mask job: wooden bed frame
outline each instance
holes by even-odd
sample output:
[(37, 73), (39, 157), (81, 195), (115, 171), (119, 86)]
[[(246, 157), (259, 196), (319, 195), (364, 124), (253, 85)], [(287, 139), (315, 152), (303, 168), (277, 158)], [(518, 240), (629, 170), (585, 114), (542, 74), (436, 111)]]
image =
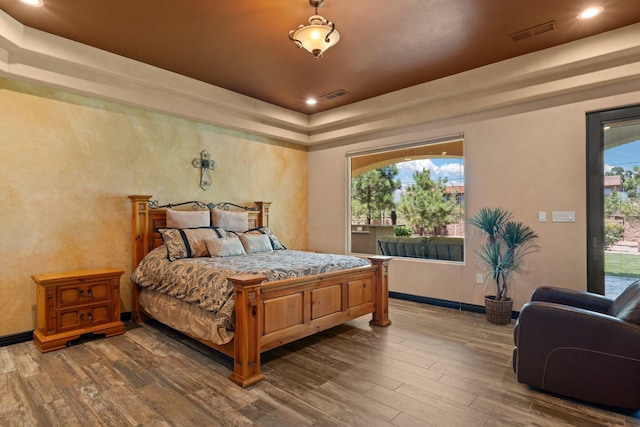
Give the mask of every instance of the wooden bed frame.
[[(386, 326), (391, 323), (388, 317), (388, 264), (392, 257), (374, 256), (369, 258), (371, 265), (353, 269), (284, 280), (267, 282), (263, 275), (241, 275), (229, 278), (234, 288), (234, 339), (228, 344), (218, 345), (210, 341), (193, 338), (233, 358), (233, 372), (229, 378), (244, 388), (265, 378), (260, 367), (260, 353), (338, 325), (366, 314), (372, 313), (371, 325)], [(132, 195), (132, 243), (133, 249), (132, 266), (133, 270), (150, 250), (163, 244), (158, 229), (166, 225), (166, 208), (161, 208), (146, 195)], [(255, 202), (254, 208), (248, 208), (250, 228), (269, 225), (269, 202)], [(140, 288), (133, 282), (132, 289), (132, 317), (135, 322), (142, 322), (149, 316), (139, 304), (138, 300)], [(196, 209), (214, 206), (198, 202), (189, 202)]]

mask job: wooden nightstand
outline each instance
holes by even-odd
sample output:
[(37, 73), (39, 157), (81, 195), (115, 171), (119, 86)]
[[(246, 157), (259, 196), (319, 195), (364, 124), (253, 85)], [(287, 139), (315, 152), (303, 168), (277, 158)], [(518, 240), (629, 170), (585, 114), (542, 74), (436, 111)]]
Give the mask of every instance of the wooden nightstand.
[(37, 324), (33, 334), (34, 343), (40, 351), (45, 352), (65, 347), (68, 342), (88, 333), (103, 334), (107, 337), (124, 333), (124, 324), (120, 319), (120, 281), (123, 271), (114, 269), (94, 269), (35, 275), (31, 276), (37, 285)]

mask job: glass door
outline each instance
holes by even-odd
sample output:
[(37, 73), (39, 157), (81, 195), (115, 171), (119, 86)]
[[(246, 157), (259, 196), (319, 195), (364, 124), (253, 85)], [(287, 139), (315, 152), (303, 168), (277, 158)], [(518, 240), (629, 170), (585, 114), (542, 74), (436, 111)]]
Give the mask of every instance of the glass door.
[(588, 114), (587, 118), (588, 126), (588, 227), (588, 289), (614, 299), (631, 283), (640, 277), (640, 106)]

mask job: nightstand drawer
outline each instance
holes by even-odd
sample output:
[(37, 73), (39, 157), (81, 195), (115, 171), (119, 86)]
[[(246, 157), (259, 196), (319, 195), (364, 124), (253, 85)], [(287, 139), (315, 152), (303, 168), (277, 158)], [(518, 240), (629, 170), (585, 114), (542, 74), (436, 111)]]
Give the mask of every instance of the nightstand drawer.
[(33, 279), (36, 284), (37, 307), (36, 314), (36, 328), (33, 333), (34, 343), (39, 350), (44, 352), (63, 348), (71, 342), (86, 334), (102, 335), (108, 337), (124, 333), (125, 325), (120, 319), (120, 279), (124, 271), (115, 269), (103, 268), (101, 269), (81, 270), (33, 275)]
[(57, 325), (56, 332), (61, 332), (94, 326), (112, 321), (111, 315), (112, 309), (111, 301), (108, 301), (103, 303), (86, 306), (68, 308), (57, 311), (56, 320)]
[(57, 289), (57, 308), (80, 305), (102, 300), (109, 300), (110, 296), (109, 292), (111, 283), (107, 280), (102, 282), (77, 285), (59, 286)]

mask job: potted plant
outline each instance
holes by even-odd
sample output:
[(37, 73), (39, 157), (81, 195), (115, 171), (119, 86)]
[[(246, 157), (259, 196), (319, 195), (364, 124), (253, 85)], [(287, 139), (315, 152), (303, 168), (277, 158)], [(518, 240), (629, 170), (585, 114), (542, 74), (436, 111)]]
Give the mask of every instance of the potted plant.
[(478, 228), (484, 236), (484, 242), (475, 252), (484, 266), (485, 282), (492, 282), (495, 286), (495, 295), (485, 296), (485, 308), (488, 322), (499, 324), (508, 324), (511, 320), (513, 301), (509, 296), (510, 286), (510, 274), (519, 269), (525, 256), (539, 247), (535, 242), (538, 236), (530, 227), (512, 220), (512, 214), (509, 210), (502, 208), (490, 208), (486, 207), (481, 209), (469, 220), (470, 224)]

